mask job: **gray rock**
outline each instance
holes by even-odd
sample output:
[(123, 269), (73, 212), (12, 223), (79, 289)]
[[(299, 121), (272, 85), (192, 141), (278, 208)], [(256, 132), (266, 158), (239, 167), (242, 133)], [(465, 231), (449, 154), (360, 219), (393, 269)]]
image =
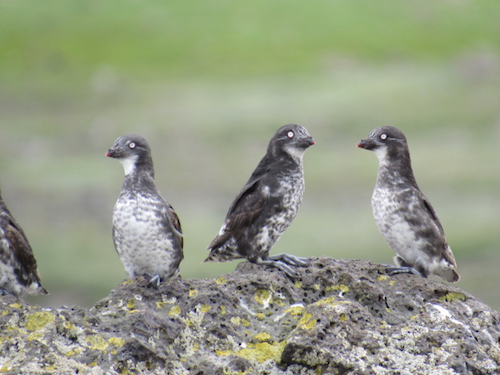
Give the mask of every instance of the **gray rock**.
[(494, 374), (498, 372), (500, 361), (500, 314), (460, 289), (413, 275), (386, 276), (383, 266), (366, 261), (320, 258), (314, 260), (309, 268), (298, 269), (300, 280), (289, 280), (282, 272), (245, 262), (238, 265), (236, 271), (215, 279), (174, 280), (162, 284), (158, 290), (144, 287), (148, 282), (141, 277), (123, 283), (89, 310), (78, 307), (43, 308), (27, 305), (11, 296), (0, 296), (0, 373), (27, 374), (171, 374), (201, 375), (218, 374), (296, 374), (307, 375), (330, 374)]

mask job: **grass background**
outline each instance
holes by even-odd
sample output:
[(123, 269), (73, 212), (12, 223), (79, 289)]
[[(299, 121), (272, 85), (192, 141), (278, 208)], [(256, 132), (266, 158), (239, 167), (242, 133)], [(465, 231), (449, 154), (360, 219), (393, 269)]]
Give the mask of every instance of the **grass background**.
[(159, 188), (179, 213), (185, 234), (185, 259), (180, 267), (184, 278), (216, 277), (235, 268), (236, 263), (202, 264), (206, 247), (218, 231), (231, 202), (265, 152), (269, 140), (279, 126), (292, 122), (304, 125), (318, 143), (305, 154), (306, 193), (299, 215), (271, 253), (288, 252), (296, 255), (367, 259), (388, 264), (394, 254), (379, 234), (371, 214), (370, 201), (378, 164), (377, 157), (354, 146), (374, 128), (385, 124), (399, 127), (408, 137), (417, 181), (439, 214), (456, 257), (462, 279), (457, 285), (500, 310), (499, 276), (500, 149), (500, 3), (495, 0), (476, 2), (462, 0), (405, 2), (360, 0), (307, 2), (291, 0), (241, 2), (224, 0), (202, 1), (68, 1), (0, 0), (0, 182), (3, 198), (27, 234), (36, 255), (43, 283), (52, 295), (28, 299), (34, 303), (49, 306), (77, 304), (90, 307), (124, 279), (125, 273), (111, 241), (111, 215), (123, 178), (122, 165), (103, 156), (118, 136), (132, 132), (141, 134), (151, 143)]

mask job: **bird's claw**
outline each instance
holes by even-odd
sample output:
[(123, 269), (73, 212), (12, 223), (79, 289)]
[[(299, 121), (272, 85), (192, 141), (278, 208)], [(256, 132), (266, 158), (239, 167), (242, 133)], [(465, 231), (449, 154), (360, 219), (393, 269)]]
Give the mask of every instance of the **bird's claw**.
[(390, 276), (398, 274), (413, 274), (425, 278), (427, 277), (414, 268), (409, 266), (402, 266), (384, 265), (386, 269), (387, 272)]
[(145, 276), (148, 281), (148, 283), (147, 287), (151, 287), (155, 289), (158, 289), (161, 282), (161, 279), (159, 275), (154, 275), (152, 276), (148, 274), (143, 275)]
[(275, 267), (286, 273), (290, 278), (295, 278), (298, 276), (294, 269), (288, 264), (280, 260), (264, 260), (257, 263), (261, 264)]
[(295, 256), (293, 255), (282, 253), (284, 254), (280, 254), (268, 257), (267, 259), (275, 261), (279, 261), (287, 264), (291, 266), (301, 267), (305, 267), (309, 266), (310, 262), (309, 258)]

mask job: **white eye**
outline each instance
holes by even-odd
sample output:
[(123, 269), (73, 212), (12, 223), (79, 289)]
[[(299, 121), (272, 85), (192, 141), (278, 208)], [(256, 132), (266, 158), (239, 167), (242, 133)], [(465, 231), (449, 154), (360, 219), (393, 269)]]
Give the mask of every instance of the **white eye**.
[(294, 135), (295, 135), (293, 131), (289, 131), (287, 134), (288, 138), (290, 138), (290, 139), (294, 137)]
[(130, 149), (134, 149), (136, 146), (137, 145), (133, 142), (130, 142), (128, 145)]
[(386, 140), (388, 136), (386, 136), (388, 135), (384, 133), (380, 135), (380, 137), (382, 140)]

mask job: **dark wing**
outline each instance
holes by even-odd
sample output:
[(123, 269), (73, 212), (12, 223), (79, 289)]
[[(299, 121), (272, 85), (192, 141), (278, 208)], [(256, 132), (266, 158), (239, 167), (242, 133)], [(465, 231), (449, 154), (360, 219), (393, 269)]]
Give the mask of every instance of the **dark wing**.
[(430, 203), (425, 196), (421, 193), (420, 192), (423, 205), (426, 211), (430, 216), (433, 221), (437, 226), (441, 234), (444, 236), (444, 230), (436, 213), (434, 209)]
[(209, 245), (207, 249), (215, 249), (221, 246), (232, 237), (238, 239), (248, 227), (254, 223), (261, 213), (266, 205), (269, 197), (261, 187), (262, 176), (256, 179), (252, 179), (247, 183), (239, 194), (235, 199), (229, 210), (224, 223), (224, 232), (218, 235)]
[(181, 249), (183, 248), (183, 235), (181, 227), (180, 219), (171, 205), (167, 203), (167, 214), (172, 225), (174, 229), (174, 234), (178, 241), (179, 241)]
[(18, 260), (25, 268), (28, 274), (33, 274), (38, 282), (39, 280), (37, 272), (37, 264), (33, 252), (25, 235), (21, 228), (17, 224), (17, 223), (10, 218), (9, 222), (6, 227), (5, 234), (8, 241), (10, 242), (11, 248), (15, 256)]

